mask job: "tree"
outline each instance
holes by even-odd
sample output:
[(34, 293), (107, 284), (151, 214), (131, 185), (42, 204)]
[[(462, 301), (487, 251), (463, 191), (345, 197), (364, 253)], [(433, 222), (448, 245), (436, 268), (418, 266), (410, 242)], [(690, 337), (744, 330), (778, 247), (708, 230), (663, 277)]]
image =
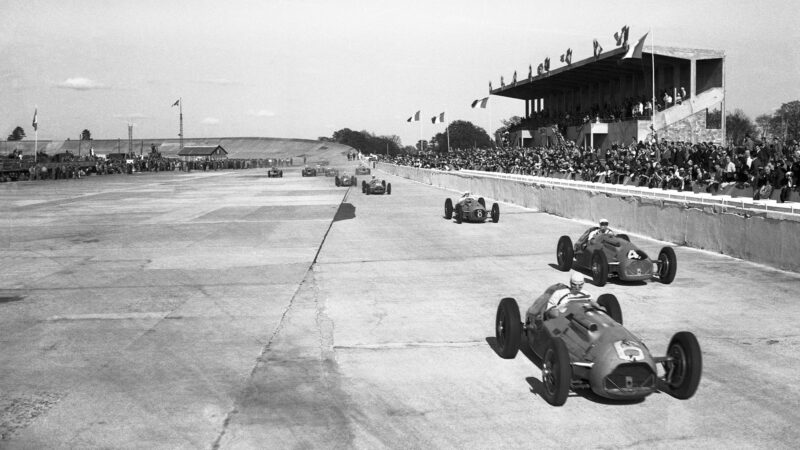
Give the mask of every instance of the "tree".
[[(796, 100), (784, 104), (777, 110), (773, 116), (777, 121), (785, 129), (786, 139), (800, 139), (800, 101)], [(782, 132), (777, 134), (779, 138), (783, 138), (783, 130), (780, 131)]]
[[(469, 121), (456, 120), (449, 124), (450, 149), (454, 149), (459, 148), (463, 149), (470, 148), (493, 148), (493, 144), (489, 136), (483, 128), (477, 127)], [(446, 152), (448, 147), (447, 144), (447, 132), (435, 134), (432, 140), (436, 149), (441, 152)]]
[(736, 109), (733, 114), (726, 115), (726, 126), (728, 138), (736, 145), (741, 144), (745, 136), (749, 134), (753, 138), (756, 130), (754, 125), (750, 118), (740, 109)]
[(91, 133), (88, 129), (84, 129), (81, 133), (80, 140), (91, 140)]
[(26, 136), (25, 132), (23, 128), (19, 126), (17, 126), (8, 137), (7, 140), (10, 141), (19, 141), (25, 138)]
[(338, 143), (349, 146), (366, 154), (383, 154), (396, 155), (401, 153), (401, 147), (400, 138), (394, 135), (388, 136), (376, 136), (367, 131), (355, 131), (348, 128), (344, 128), (333, 133), (332, 140)]

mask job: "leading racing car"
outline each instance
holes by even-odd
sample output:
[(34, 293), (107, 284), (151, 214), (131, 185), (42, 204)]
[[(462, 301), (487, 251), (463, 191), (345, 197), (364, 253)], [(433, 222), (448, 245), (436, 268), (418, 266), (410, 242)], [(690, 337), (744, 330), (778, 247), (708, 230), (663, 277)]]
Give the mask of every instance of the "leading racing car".
[(335, 178), (335, 184), (337, 187), (342, 186), (357, 186), (357, 178), (351, 174), (346, 173), (339, 176), (338, 174)]
[(391, 195), (391, 183), (387, 183), (385, 180), (377, 178), (373, 176), (373, 178), (369, 181), (362, 181), (362, 193), (369, 195), (376, 195), (374, 194), (383, 195), (381, 194)]
[(598, 227), (590, 227), (573, 246), (570, 236), (563, 236), (559, 239), (556, 252), (558, 268), (563, 271), (568, 271), (574, 266), (591, 270), (594, 283), (598, 286), (604, 286), (610, 277), (615, 276), (624, 281), (641, 281), (656, 278), (664, 284), (669, 284), (673, 282), (676, 274), (677, 266), (677, 259), (674, 250), (670, 247), (663, 247), (659, 253), (657, 260), (651, 260), (647, 253), (635, 246), (625, 234), (598, 233)]
[(368, 175), (371, 173), (371, 169), (363, 165), (358, 167), (355, 170), (355, 174), (358, 175)]
[(487, 211), (485, 200), (481, 197), (477, 197), (467, 192), (454, 204), (450, 198), (445, 199), (444, 212), (445, 219), (455, 218), (456, 223), (462, 223), (462, 221), (483, 223), (489, 216), (494, 224), (499, 221), (500, 212), (498, 203), (492, 203), (491, 212)]
[(301, 175), (304, 177), (317, 176), (317, 171), (315, 168), (306, 166), (302, 170)]
[[(571, 389), (590, 389), (597, 395), (608, 398), (633, 400), (643, 398), (657, 391), (663, 391), (678, 399), (687, 399), (693, 396), (699, 384), (702, 370), (702, 356), (699, 344), (693, 333), (685, 331), (674, 334), (668, 345), (665, 356), (653, 356), (644, 342), (622, 325), (622, 314), (617, 298), (611, 294), (603, 294), (595, 302), (591, 300), (571, 300), (563, 307), (554, 307), (537, 316), (529, 310), (523, 324), (520, 319), (520, 311), (515, 298), (503, 298), (498, 306), (495, 323), (496, 339), (496, 350), (502, 358), (511, 359), (515, 357), (521, 346), (526, 346), (541, 359), (543, 398), (552, 405), (559, 406), (564, 404)], [(556, 290), (567, 286), (558, 284), (550, 287), (543, 295), (550, 295)]]
[(269, 178), (270, 177), (281, 177), (284, 175), (283, 174), (282, 170), (277, 169), (275, 166), (271, 166), (267, 173)]

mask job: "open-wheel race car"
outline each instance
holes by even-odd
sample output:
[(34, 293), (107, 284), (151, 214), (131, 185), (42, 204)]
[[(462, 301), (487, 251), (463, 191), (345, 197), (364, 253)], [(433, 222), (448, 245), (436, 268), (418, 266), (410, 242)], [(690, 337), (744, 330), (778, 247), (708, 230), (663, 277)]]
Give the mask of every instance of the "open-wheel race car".
[[(603, 294), (595, 302), (591, 300), (572, 300), (563, 305), (551, 308), (538, 315), (529, 310), (523, 324), (520, 319), (520, 311), (515, 298), (503, 298), (498, 306), (495, 323), (496, 339), (495, 351), (503, 358), (512, 360), (523, 345), (540, 358), (542, 374), (542, 396), (550, 405), (559, 406), (565, 403), (571, 389), (588, 389), (602, 397), (619, 400), (638, 400), (660, 390), (678, 399), (687, 399), (693, 396), (699, 384), (702, 371), (702, 356), (699, 344), (693, 333), (684, 331), (674, 334), (668, 345), (665, 356), (653, 356), (644, 342), (622, 325), (622, 313), (617, 299), (611, 294)], [(548, 295), (563, 285), (553, 285), (542, 295)]]
[(371, 169), (365, 166), (360, 166), (355, 169), (355, 174), (358, 175), (368, 175), (371, 173)]
[(381, 194), (391, 195), (391, 183), (387, 183), (386, 180), (381, 179), (373, 177), (370, 181), (362, 181), (362, 193), (369, 195), (383, 195)]
[(335, 178), (335, 184), (337, 187), (342, 186), (357, 186), (357, 178), (351, 174), (346, 173), (339, 176), (338, 174)]
[(283, 176), (283, 172), (276, 167), (272, 167), (271, 166), (267, 173), (268, 177), (281, 177)]
[(306, 166), (302, 169), (301, 174), (304, 177), (317, 176), (317, 171), (315, 168)]
[(334, 168), (328, 167), (329, 168), (325, 168), (324, 171), (325, 176), (329, 177), (333, 177), (338, 176), (338, 170)]
[(496, 223), (499, 221), (500, 213), (499, 206), (496, 202), (492, 204), (491, 210), (487, 210), (485, 200), (481, 197), (474, 196), (469, 193), (465, 193), (454, 205), (450, 198), (445, 199), (444, 212), (444, 217), (449, 220), (455, 218), (456, 223), (462, 223), (462, 221), (473, 222), (484, 222), (487, 218), (491, 218), (492, 222)]
[(562, 236), (559, 240), (557, 246), (557, 260), (558, 268), (563, 271), (569, 271), (573, 266), (591, 270), (594, 283), (598, 286), (604, 286), (609, 278), (615, 276), (624, 281), (641, 281), (656, 278), (663, 283), (668, 284), (673, 283), (678, 265), (674, 250), (670, 247), (664, 247), (659, 251), (658, 259), (653, 260), (642, 250), (630, 242), (628, 235), (598, 232), (598, 227), (591, 227), (583, 234), (574, 245), (569, 236)]

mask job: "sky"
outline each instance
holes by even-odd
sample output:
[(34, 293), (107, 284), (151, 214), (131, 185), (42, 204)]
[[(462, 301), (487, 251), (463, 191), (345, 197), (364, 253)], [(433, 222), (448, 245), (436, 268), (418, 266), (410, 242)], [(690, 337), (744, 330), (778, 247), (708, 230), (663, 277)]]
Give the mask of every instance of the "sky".
[[(560, 67), (559, 55), (571, 46), (575, 62), (592, 55), (592, 40), (597, 38), (606, 50), (614, 48), (613, 33), (628, 24), (632, 43), (651, 29), (656, 45), (723, 50), (726, 55), (727, 111), (742, 109), (751, 119), (800, 98), (800, 12), (794, 1), (713, 1), (691, 0), (649, 1), (502, 1), (264, 0), (258, 1), (154, 0), (2, 0), (0, 36), (0, 132), (7, 136), (18, 125), (33, 139), (33, 109), (38, 110), (38, 139), (77, 139), (84, 128), (96, 139), (127, 139), (127, 123), (134, 124), (134, 138), (177, 138), (179, 126), (177, 100), (182, 98), (185, 139), (209, 137), (276, 137), (314, 139), (344, 128), (400, 137), (404, 146), (444, 131), (445, 124), (432, 125), (429, 118), (445, 111), (447, 121), (466, 120), (492, 132), (502, 125), (501, 120), (524, 113), (523, 101), (492, 96), (486, 110), (470, 108), (471, 101), (487, 96), (489, 80), (497, 88), (501, 75), (509, 82), (515, 69), (522, 78), (549, 55), (552, 68)], [(421, 110), (421, 122), (405, 122), (416, 110)]]

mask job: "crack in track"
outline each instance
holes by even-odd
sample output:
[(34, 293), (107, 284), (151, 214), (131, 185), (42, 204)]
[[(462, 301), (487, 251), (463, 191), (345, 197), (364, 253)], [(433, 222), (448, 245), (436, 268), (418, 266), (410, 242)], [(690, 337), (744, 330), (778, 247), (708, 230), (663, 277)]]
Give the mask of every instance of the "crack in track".
[[(299, 293), (305, 284), (310, 273), (312, 273), (318, 257), (330, 231), (335, 221), (335, 214), (330, 221), (329, 225), (319, 245), (316, 253), (311, 263), (304, 273), (302, 281), (298, 284), (285, 308), (277, 325), (271, 334), (266, 344), (256, 359), (256, 363), (251, 370), (250, 374), (245, 385), (252, 380), (257, 369), (260, 361), (264, 360), (265, 355), (270, 349), (275, 338), (284, 327), (286, 318), (292, 308)], [(222, 439), (228, 428), (233, 415), (237, 413), (237, 404), (240, 400), (236, 399), (232, 408), (226, 415), (219, 434), (211, 446), (212, 450), (219, 450)], [(350, 192), (350, 188), (348, 188), (338, 206), (337, 211), (346, 200)], [(322, 344), (322, 337), (320, 337), (320, 344)]]

